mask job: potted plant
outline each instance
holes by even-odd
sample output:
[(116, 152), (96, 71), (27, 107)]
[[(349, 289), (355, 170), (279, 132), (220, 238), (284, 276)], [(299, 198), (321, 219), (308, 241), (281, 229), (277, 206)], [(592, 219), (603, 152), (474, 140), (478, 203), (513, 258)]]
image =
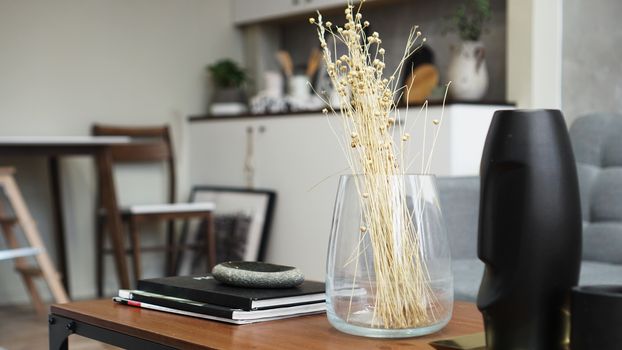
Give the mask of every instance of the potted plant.
[(246, 95), (243, 89), (244, 84), (248, 81), (247, 73), (235, 62), (229, 59), (222, 59), (206, 67), (211, 76), (215, 87), (215, 90), (210, 111), (212, 115), (240, 114), (247, 111), (246, 104)]
[(453, 56), (448, 69), (448, 76), (452, 83), (450, 91), (453, 98), (464, 100), (480, 100), (485, 94), (488, 87), (488, 75), (485, 58), (485, 50), (481, 38), (485, 25), (491, 18), (490, 0), (464, 0), (456, 10), (450, 20), (450, 31), (456, 32), (462, 41), (458, 49), (453, 49)]

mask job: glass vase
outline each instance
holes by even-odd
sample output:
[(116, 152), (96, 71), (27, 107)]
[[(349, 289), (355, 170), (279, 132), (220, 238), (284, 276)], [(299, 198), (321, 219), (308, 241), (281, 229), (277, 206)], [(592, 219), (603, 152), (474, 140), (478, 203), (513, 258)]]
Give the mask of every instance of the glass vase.
[(451, 317), (453, 304), (453, 278), (451, 270), (451, 256), (434, 175), (347, 175), (340, 178), (335, 206), (328, 252), (326, 285), (327, 301), (327, 315), (331, 324), (340, 331), (354, 335), (383, 338), (395, 338), (421, 336), (438, 331), (448, 323)]

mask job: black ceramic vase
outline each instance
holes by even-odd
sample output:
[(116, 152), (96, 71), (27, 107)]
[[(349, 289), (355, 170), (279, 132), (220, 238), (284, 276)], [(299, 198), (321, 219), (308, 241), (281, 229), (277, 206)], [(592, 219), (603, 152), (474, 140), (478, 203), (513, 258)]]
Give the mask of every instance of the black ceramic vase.
[(567, 130), (562, 113), (557, 110), (502, 110), (495, 113), (487, 136), (481, 163), (481, 192), (479, 228), (478, 256), (486, 265), (477, 303), (484, 318), (488, 350), (562, 350), (568, 341), (568, 298), (571, 288), (577, 285), (580, 270), (582, 222), (576, 166)]

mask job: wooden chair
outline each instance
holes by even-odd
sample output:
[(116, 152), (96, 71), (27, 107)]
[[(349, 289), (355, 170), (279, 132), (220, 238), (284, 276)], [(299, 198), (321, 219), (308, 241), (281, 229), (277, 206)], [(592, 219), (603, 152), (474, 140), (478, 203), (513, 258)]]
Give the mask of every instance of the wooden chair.
[[(13, 177), (14, 168), (4, 167), (0, 169), (0, 186), (12, 211), (12, 216), (0, 201), (0, 225), (6, 243), (9, 249), (0, 250), (0, 260), (14, 259), (16, 272), (20, 273), (27, 290), (31, 297), (32, 303), (38, 314), (43, 315), (47, 314), (47, 310), (34, 282), (34, 277), (42, 277), (46, 282), (56, 303), (65, 303), (69, 301), (67, 294), (60, 280), (60, 276), (52, 264), (39, 233), (35, 222), (30, 213)], [(29, 246), (20, 246), (14, 227), (20, 225)], [(30, 256), (35, 257), (38, 266), (32, 264), (27, 260)]]
[[(161, 162), (165, 163), (168, 169), (168, 203), (152, 205), (137, 205), (121, 209), (122, 221), (129, 227), (130, 248), (127, 252), (132, 255), (133, 273), (136, 280), (141, 278), (141, 267), (140, 260), (141, 252), (152, 251), (166, 251), (165, 275), (174, 274), (174, 263), (177, 252), (182, 249), (197, 251), (202, 248), (207, 254), (207, 268), (211, 269), (215, 263), (215, 240), (212, 215), (214, 203), (175, 203), (176, 195), (176, 177), (174, 156), (170, 134), (168, 126), (156, 127), (133, 127), (102, 125), (95, 124), (92, 129), (92, 134), (96, 136), (128, 136), (132, 138), (132, 142), (128, 144), (114, 145), (111, 150), (113, 164), (121, 164), (156, 163)], [(207, 220), (205, 235), (205, 246), (177, 244), (175, 237), (175, 229), (174, 220), (188, 220), (194, 218)], [(104, 248), (105, 213), (101, 209), (101, 196), (99, 196), (97, 232), (96, 233), (96, 269), (97, 289), (98, 297), (103, 295), (104, 262), (104, 254), (112, 251)], [(141, 248), (138, 226), (146, 221), (163, 221), (168, 223), (166, 245)]]

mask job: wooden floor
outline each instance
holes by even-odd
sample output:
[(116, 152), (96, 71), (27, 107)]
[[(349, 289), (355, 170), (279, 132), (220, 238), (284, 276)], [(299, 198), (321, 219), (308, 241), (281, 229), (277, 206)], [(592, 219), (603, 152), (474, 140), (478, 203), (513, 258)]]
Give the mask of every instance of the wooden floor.
[[(9, 307), (0, 307), (0, 349), (5, 350), (43, 350), (48, 349), (48, 328), (47, 317), (36, 316), (33, 308), (29, 306), (11, 306)], [(73, 334), (69, 339), (69, 350), (109, 350), (118, 348), (107, 345), (85, 338)]]

